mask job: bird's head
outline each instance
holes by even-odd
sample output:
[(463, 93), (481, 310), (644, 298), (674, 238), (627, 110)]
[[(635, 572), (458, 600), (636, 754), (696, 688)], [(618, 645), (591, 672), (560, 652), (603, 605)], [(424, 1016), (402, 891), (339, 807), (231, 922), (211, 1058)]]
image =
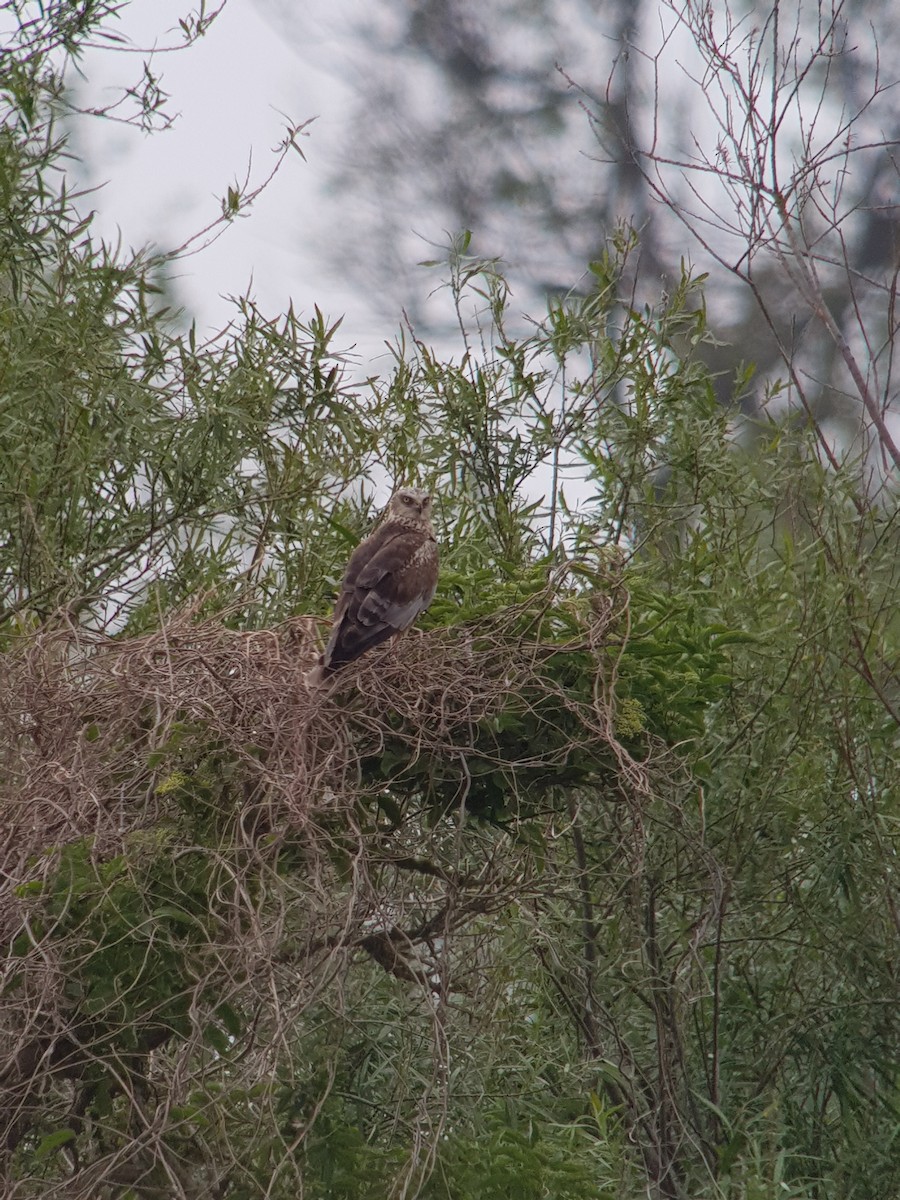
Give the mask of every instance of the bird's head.
[(431, 494), (423, 489), (413, 488), (401, 488), (391, 498), (388, 508), (388, 515), (392, 517), (398, 517), (425, 522), (431, 521)]

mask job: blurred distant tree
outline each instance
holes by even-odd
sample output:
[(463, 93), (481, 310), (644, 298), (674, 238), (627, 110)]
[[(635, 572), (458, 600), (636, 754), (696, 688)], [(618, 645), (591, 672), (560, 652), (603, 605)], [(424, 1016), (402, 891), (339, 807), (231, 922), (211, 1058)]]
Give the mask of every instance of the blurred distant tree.
[[(581, 278), (585, 263), (600, 253), (611, 230), (621, 221), (646, 226), (648, 192), (633, 162), (630, 123), (639, 61), (626, 52), (642, 19), (640, 3), (517, 4), (499, 0), (428, 0), (424, 3), (380, 0), (359, 10), (358, 48), (346, 43), (343, 52), (358, 62), (359, 97), (349, 144), (342, 147), (336, 182), (346, 199), (357, 193), (356, 221), (343, 238), (351, 266), (366, 282), (375, 282), (387, 308), (404, 303), (417, 318), (421, 312), (421, 279), (413, 271), (414, 264), (434, 251), (429, 242), (446, 243), (446, 233), (472, 229), (480, 255), (502, 257), (538, 296), (568, 290)], [(612, 162), (601, 163), (574, 81), (594, 80), (600, 63), (607, 74), (616, 62), (603, 97), (603, 121), (617, 150)], [(652, 238), (648, 229), (644, 253), (651, 254)]]
[[(775, 167), (801, 241), (816, 264), (818, 293), (857, 359), (879, 362), (869, 388), (883, 406), (894, 392), (888, 380), (900, 217), (895, 149), (900, 137), (900, 103), (897, 98), (898, 31), (891, 4), (880, 0), (859, 4), (758, 0), (717, 7), (695, 0), (509, 3), (504, 0), (383, 0), (360, 11), (355, 131), (338, 172), (342, 194), (359, 197), (349, 235), (342, 234), (349, 268), (390, 309), (401, 302), (421, 329), (444, 329), (446, 317), (429, 302), (412, 264), (432, 254), (424, 244), (468, 228), (480, 255), (502, 258), (526, 307), (546, 296), (587, 287), (583, 270), (621, 220), (638, 229), (642, 256), (633, 263), (639, 290), (677, 279), (685, 256), (711, 275), (706, 296), (718, 344), (703, 350), (725, 399), (748, 362), (757, 374), (741, 399), (750, 411), (766, 401), (767, 389), (784, 378), (796, 403), (812, 407), (840, 442), (854, 441), (858, 428), (861, 389), (848, 373), (847, 354), (810, 308), (808, 288), (790, 273), (759, 213), (777, 182), (765, 176)], [(753, 282), (749, 292), (736, 285), (738, 277)]]
[[(897, 77), (881, 74), (883, 23), (886, 45), (897, 33), (885, 10), (871, 13), (836, 2), (818, 7), (777, 3), (758, 8), (759, 22), (738, 20), (735, 12), (692, 3), (666, 5), (675, 35), (691, 38), (682, 60), (682, 84), (697, 108), (706, 105), (715, 134), (698, 134), (689, 152), (678, 151), (659, 134), (643, 142), (639, 159), (646, 184), (669, 217), (675, 217), (696, 251), (743, 286), (740, 298), (753, 306), (738, 329), (762, 319), (769, 351), (755, 364), (763, 375), (754, 399), (764, 401), (772, 389), (784, 389), (789, 403), (815, 422), (823, 448), (833, 462), (849, 448), (873, 488), (900, 469), (893, 346), (897, 331), (895, 295), (900, 266), (900, 209), (896, 155), (900, 140), (900, 107), (896, 95)], [(656, 112), (666, 103), (667, 88), (657, 76)]]

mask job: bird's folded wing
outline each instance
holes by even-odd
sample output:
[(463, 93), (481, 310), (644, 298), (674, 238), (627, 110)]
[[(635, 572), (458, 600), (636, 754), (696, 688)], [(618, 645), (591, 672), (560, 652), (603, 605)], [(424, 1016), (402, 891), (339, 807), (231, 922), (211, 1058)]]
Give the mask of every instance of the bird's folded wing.
[(355, 591), (358, 602), (354, 615), (363, 626), (384, 625), (399, 631), (407, 628), (433, 598), (437, 575), (437, 548), (433, 540), (414, 533), (404, 533), (388, 541), (360, 571), (355, 581)]

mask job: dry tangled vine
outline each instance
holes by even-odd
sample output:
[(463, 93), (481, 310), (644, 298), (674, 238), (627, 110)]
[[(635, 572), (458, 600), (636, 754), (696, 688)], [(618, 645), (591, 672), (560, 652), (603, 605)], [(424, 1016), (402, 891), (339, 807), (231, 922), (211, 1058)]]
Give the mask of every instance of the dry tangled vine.
[[(303, 680), (317, 649), (316, 622), (301, 617), (275, 630), (237, 632), (221, 620), (175, 616), (150, 635), (105, 638), (63, 622), (23, 638), (4, 655), (5, 686), (0, 693), (0, 758), (4, 777), (1, 929), (7, 948), (0, 1012), (0, 1123), (7, 1158), (24, 1143), (63, 1128), (70, 1161), (66, 1181), (24, 1181), (9, 1195), (111, 1195), (134, 1179), (159, 1180), (160, 1195), (214, 1194), (209, 1175), (240, 1169), (239, 1148), (223, 1167), (222, 1148), (186, 1162), (211, 1135), (182, 1106), (210, 1104), (212, 1078), (260, 1082), (271, 1075), (273, 1047), (284, 1044), (299, 1016), (324, 999), (339, 1009), (350, 964), (369, 961), (427, 999), (438, 1028), (447, 1009), (488, 990), (489, 917), (539, 886), (509, 855), (510, 831), (520, 811), (570, 821), (572, 811), (548, 803), (556, 779), (577, 761), (597, 764), (614, 797), (638, 812), (652, 772), (617, 741), (610, 689), (615, 657), (598, 653), (617, 614), (608, 602), (585, 609), (583, 639), (565, 642), (544, 636), (542, 622), (553, 596), (548, 594), (476, 624), (410, 635), (314, 691)], [(129, 1139), (99, 1133), (88, 1162), (75, 1149), (100, 1088), (128, 1111)], [(595, 676), (589, 689), (569, 690), (558, 665), (572, 654), (592, 655)], [(484, 811), (484, 795), (504, 795), (503, 813)], [(319, 1108), (315, 1105), (293, 1132), (299, 1144)], [(181, 1149), (173, 1148), (172, 1126), (183, 1132)], [(466, 819), (481, 804), (484, 824)]]

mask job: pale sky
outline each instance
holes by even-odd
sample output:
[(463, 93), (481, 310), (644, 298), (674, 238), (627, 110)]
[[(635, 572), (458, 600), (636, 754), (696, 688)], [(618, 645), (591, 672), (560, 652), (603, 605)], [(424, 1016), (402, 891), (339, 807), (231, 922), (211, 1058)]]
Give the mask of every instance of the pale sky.
[[(311, 312), (315, 303), (330, 316), (346, 315), (341, 346), (355, 343), (368, 356), (393, 333), (358, 294), (341, 279), (337, 256), (329, 263), (327, 221), (320, 216), (324, 205), (340, 204), (340, 198), (326, 194), (327, 166), (344, 141), (350, 91), (341, 78), (339, 30), (350, 20), (359, 0), (307, 0), (288, 28), (269, 0), (230, 0), (207, 34), (196, 44), (177, 53), (157, 53), (150, 64), (170, 98), (167, 110), (180, 114), (172, 129), (152, 134), (101, 119), (78, 119), (72, 144), (87, 166), (89, 182), (103, 187), (79, 206), (96, 208), (98, 232), (135, 248), (150, 242), (165, 248), (177, 246), (210, 223), (220, 212), (220, 197), (250, 169), (253, 182), (260, 182), (271, 171), (287, 122), (315, 119), (301, 143), (307, 162), (291, 152), (279, 173), (246, 217), (239, 217), (214, 244), (174, 266), (178, 299), (206, 332), (221, 327), (233, 312), (225, 297), (251, 291), (265, 315), (278, 315), (292, 299), (298, 312)], [(182, 39), (176, 23), (190, 8), (189, 0), (135, 0), (123, 9), (117, 30), (138, 48), (177, 44)], [(83, 60), (88, 86), (78, 93), (82, 104), (100, 105), (140, 78), (143, 54), (94, 51)]]

